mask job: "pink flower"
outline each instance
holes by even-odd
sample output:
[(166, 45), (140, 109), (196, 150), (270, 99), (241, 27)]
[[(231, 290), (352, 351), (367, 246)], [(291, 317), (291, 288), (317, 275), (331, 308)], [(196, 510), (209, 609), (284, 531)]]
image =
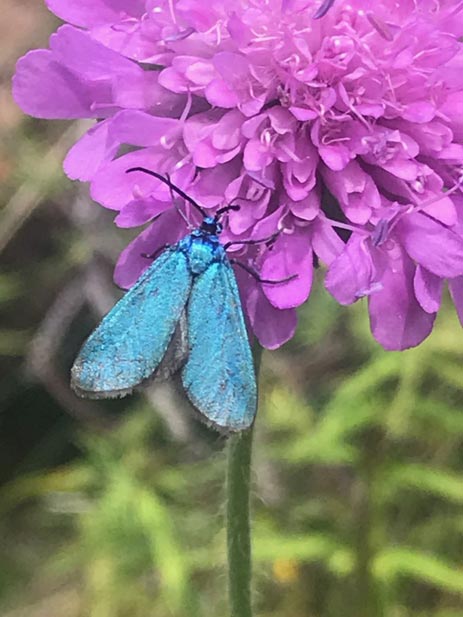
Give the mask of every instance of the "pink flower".
[(50, 39), (50, 49), (32, 51), (19, 61), (13, 87), (16, 100), (27, 113), (44, 118), (96, 118), (98, 123), (70, 150), (63, 165), (69, 177), (90, 182), (93, 199), (118, 213), (114, 222), (121, 227), (145, 225), (157, 217), (121, 254), (114, 277), (121, 286), (129, 288), (149, 263), (141, 255), (187, 234), (186, 225), (172, 206), (168, 190), (152, 177), (124, 172), (135, 165), (166, 173), (211, 212), (231, 201), (241, 206), (225, 220), (224, 241), (259, 239), (280, 231), (272, 251), (265, 245), (234, 245), (236, 258), (258, 270), (264, 278), (281, 279), (293, 275), (298, 277), (279, 285), (259, 285), (245, 272), (237, 272), (244, 307), (255, 335), (268, 349), (277, 347), (294, 335), (297, 308), (310, 295), (314, 257), (327, 266), (326, 287), (342, 305), (367, 296), (373, 335), (386, 349), (402, 349), (419, 344), (431, 331), (446, 278), (460, 317), (463, 321), (463, 201), (460, 184), (463, 179), (463, 54), (460, 39), (463, 29), (463, 3), (459, 0), (390, 1), (274, 0), (259, 2), (212, 0), (48, 0), (48, 7), (66, 22)]

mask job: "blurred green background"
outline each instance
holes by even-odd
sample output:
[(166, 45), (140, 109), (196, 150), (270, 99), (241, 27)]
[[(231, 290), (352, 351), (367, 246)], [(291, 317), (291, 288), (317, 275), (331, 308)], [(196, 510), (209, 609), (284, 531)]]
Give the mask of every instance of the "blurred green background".
[[(39, 0), (3, 0), (0, 28), (0, 385), (0, 613), (1, 617), (217, 617), (227, 616), (224, 530), (224, 439), (195, 422), (175, 382), (123, 400), (98, 403), (78, 400), (68, 389), (68, 369), (83, 339), (120, 294), (111, 282), (113, 260), (131, 236), (114, 228), (111, 214), (91, 203), (85, 187), (67, 181), (60, 168), (65, 153), (84, 127), (62, 122), (39, 121), (24, 117), (12, 102), (9, 90), (15, 60), (29, 48), (44, 46), (56, 23)], [(463, 615), (463, 397), (461, 329), (447, 296), (433, 334), (418, 350), (386, 354), (370, 337), (365, 303), (342, 309), (324, 292), (320, 271), (314, 293), (301, 312), (297, 337), (277, 352), (264, 354), (253, 476), (255, 587), (256, 613), (261, 617), (458, 617)]]

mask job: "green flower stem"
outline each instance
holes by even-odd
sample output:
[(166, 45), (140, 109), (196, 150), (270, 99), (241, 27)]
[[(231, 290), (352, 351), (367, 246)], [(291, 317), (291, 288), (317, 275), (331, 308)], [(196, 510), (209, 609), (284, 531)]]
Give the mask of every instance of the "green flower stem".
[[(252, 571), (250, 517), (250, 481), (253, 427), (248, 430), (232, 435), (228, 440), (227, 483), (227, 504), (226, 508), (229, 596), (231, 617), (252, 617), (251, 580)], [(259, 373), (261, 349), (257, 348), (254, 353), (256, 376)]]
[(250, 477), (253, 428), (229, 437), (228, 448), (227, 493), (227, 541), (229, 577), (229, 596), (231, 617), (252, 617), (251, 594), (251, 573), (252, 569), (251, 560), (250, 511)]

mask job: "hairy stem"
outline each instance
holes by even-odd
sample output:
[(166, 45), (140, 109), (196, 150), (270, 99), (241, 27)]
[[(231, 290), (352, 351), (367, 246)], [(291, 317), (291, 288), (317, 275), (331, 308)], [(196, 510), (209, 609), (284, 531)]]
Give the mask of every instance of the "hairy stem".
[[(248, 430), (232, 435), (228, 441), (227, 480), (227, 505), (226, 509), (229, 595), (231, 617), (252, 617), (251, 580), (252, 571), (251, 548), (250, 501), (250, 482), (253, 435), (253, 426)], [(256, 376), (259, 372), (261, 350), (259, 347), (254, 354), (256, 370)]]

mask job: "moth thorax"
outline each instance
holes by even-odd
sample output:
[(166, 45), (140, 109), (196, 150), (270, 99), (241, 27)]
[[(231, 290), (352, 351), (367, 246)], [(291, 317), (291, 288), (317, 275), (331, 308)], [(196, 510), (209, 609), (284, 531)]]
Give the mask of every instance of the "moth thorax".
[(188, 258), (189, 260), (189, 265), (192, 273), (196, 274), (200, 274), (205, 271), (214, 260), (216, 248), (212, 243), (206, 242), (193, 242)]

